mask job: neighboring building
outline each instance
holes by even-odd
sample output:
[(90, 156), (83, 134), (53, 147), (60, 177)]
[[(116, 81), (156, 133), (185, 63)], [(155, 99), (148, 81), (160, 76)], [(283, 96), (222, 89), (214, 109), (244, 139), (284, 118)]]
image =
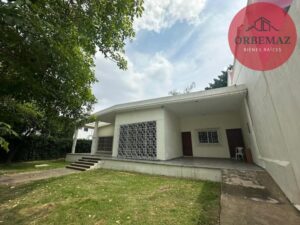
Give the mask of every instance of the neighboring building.
[[(291, 58), (283, 65), (277, 69), (264, 72), (254, 71), (242, 66), (237, 60), (234, 64), (233, 77), (228, 79), (229, 85), (238, 85), (242, 84), (246, 85), (248, 92), (246, 100), (248, 103), (251, 119), (249, 124), (243, 124), (246, 147), (252, 148), (254, 162), (267, 170), (285, 193), (292, 203), (300, 205), (300, 145), (299, 141), (300, 135), (300, 65), (299, 61), (300, 57), (299, 39), (300, 35), (299, 25), (300, 17), (300, 1), (294, 1), (289, 10), (289, 14), (293, 19), (298, 27), (298, 44)], [(247, 132), (249, 125), (251, 133)]]
[(90, 123), (92, 124), (87, 124), (83, 127), (78, 129), (78, 134), (77, 138), (79, 139), (92, 140), (92, 138), (94, 131), (94, 123)]
[[(235, 157), (236, 147), (242, 147), (252, 154), (254, 162), (268, 171), (284, 192), (291, 202), (300, 206), (300, 145), (298, 141), (300, 134), (300, 62), (300, 50), (299, 45), (292, 56), (286, 64), (277, 69), (267, 72), (257, 72), (246, 68), (235, 61), (233, 72), (228, 81), (229, 87), (191, 93), (117, 105), (95, 113), (96, 119), (91, 154), (104, 152), (108, 153), (114, 158), (140, 160), (168, 160), (185, 156), (189, 157), (220, 158), (230, 159)], [(300, 21), (300, 2), (295, 0), (289, 12), (295, 21)], [(103, 126), (99, 121), (107, 123)]]

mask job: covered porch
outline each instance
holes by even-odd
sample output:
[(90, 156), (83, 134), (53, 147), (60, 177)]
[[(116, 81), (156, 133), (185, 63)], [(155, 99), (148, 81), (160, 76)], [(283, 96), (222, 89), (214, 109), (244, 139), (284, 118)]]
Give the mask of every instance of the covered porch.
[[(243, 155), (239, 159), (246, 159), (246, 150), (250, 153), (256, 149), (249, 149), (250, 142), (256, 142), (254, 131), (251, 132), (252, 126), (250, 114), (246, 101), (247, 89), (243, 86), (233, 86), (229, 87), (177, 96), (172, 96), (156, 99), (117, 105), (99, 112), (95, 114), (96, 120), (94, 124), (94, 131), (90, 155), (92, 156), (103, 157), (112, 159), (149, 160), (153, 162), (162, 161), (175, 163), (178, 158), (185, 159), (184, 156), (195, 158), (195, 162), (200, 163), (209, 162), (208, 158), (215, 163), (219, 160), (224, 160), (222, 164), (230, 161), (236, 158), (236, 147), (243, 148)], [(75, 148), (73, 143), (72, 153), (72, 157), (81, 156), (75, 153)], [(151, 134), (149, 136), (149, 124), (151, 125)], [(76, 147), (76, 135), (74, 135), (74, 142)], [(206, 161), (198, 160), (201, 158), (206, 159)], [(187, 163), (194, 163), (188, 159)], [(151, 139), (145, 139), (148, 135)], [(179, 162), (183, 163), (184, 159)]]

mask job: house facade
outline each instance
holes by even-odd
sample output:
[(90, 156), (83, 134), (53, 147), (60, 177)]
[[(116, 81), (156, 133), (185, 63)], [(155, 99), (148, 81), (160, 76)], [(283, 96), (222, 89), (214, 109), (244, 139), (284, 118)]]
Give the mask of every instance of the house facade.
[(246, 110), (241, 110), (244, 106), (247, 93), (247, 88), (243, 85), (224, 88), (176, 96), (172, 96), (125, 104), (117, 105), (105, 110), (99, 112), (95, 114), (98, 119), (109, 124), (99, 126), (97, 121), (93, 139), (92, 150), (92, 154), (110, 152), (113, 157), (138, 160), (168, 160), (185, 156), (191, 157), (220, 158), (230, 158), (234, 157), (235, 146), (244, 147), (244, 140), (243, 131), (247, 118), (244, 114)]
[[(300, 208), (300, 149), (299, 145), (300, 129), (300, 62), (300, 49), (298, 45), (290, 59), (283, 65), (276, 69), (264, 72), (256, 71), (247, 68), (235, 61), (232, 73), (228, 77), (228, 87), (211, 90), (117, 105), (101, 111), (95, 114), (96, 119), (91, 150), (92, 155), (105, 154), (117, 159), (145, 160), (154, 161), (158, 160), (163, 161), (183, 157), (219, 158), (224, 159), (234, 158), (236, 148), (241, 147), (248, 156), (253, 159), (254, 163), (267, 170), (293, 204)], [(288, 12), (295, 21), (300, 21), (300, 1), (294, 1)], [(300, 35), (298, 28), (298, 42)]]

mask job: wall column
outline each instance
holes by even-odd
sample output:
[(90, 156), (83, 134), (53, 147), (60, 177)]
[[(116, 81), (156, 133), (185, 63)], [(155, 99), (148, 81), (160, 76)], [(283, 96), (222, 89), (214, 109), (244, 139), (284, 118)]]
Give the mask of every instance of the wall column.
[(95, 155), (98, 148), (98, 138), (99, 140), (98, 133), (98, 121), (96, 121), (95, 124), (93, 136), (92, 140), (91, 151), (91, 155)]
[(75, 154), (77, 141), (78, 133), (78, 128), (75, 128), (75, 130), (73, 136), (72, 152), (72, 154)]

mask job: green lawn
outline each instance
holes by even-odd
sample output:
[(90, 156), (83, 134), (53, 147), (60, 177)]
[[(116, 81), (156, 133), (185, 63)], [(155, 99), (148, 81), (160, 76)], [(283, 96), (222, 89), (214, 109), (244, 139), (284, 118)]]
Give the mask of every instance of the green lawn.
[(99, 169), (97, 170), (79, 173), (57, 178), (53, 178), (48, 180), (38, 181), (12, 188), (0, 186), (0, 224), (56, 224), (82, 224), (87, 225), (91, 224), (104, 225), (118, 224), (137, 225), (197, 225), (214, 225), (218, 224), (219, 218), (219, 209), (220, 187), (220, 183), (189, 180), (147, 175), (140, 174)]
[[(64, 167), (69, 163), (66, 163), (64, 159), (59, 159), (61, 160), (55, 160), (39, 161), (25, 162), (6, 164), (0, 164), (0, 175), (11, 173), (27, 172), (34, 171), (45, 170), (49, 169), (60, 168)], [(46, 164), (50, 165), (46, 167), (35, 167), (36, 165), (40, 165), (42, 164)]]

